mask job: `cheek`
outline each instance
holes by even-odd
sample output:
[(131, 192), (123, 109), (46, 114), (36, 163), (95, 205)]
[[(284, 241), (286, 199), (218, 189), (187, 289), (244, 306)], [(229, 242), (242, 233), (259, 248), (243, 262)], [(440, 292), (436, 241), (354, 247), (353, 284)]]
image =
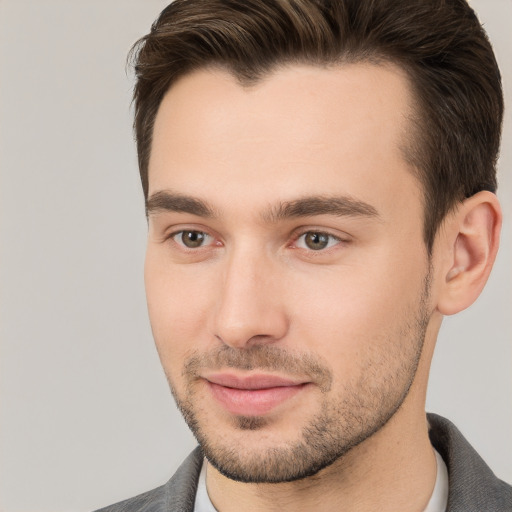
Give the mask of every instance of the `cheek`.
[(149, 316), (154, 339), (163, 365), (166, 372), (180, 372), (185, 359), (190, 353), (198, 348), (204, 338), (204, 327), (211, 302), (209, 290), (201, 275), (197, 274), (197, 269), (181, 267), (177, 269), (172, 266), (161, 261), (161, 256), (152, 254), (148, 249), (145, 266), (145, 284)]
[[(339, 371), (347, 375), (357, 371), (358, 362), (365, 359), (367, 355), (376, 351), (398, 351), (405, 341), (401, 340), (410, 327), (415, 324), (420, 295), (423, 289), (423, 274), (425, 270), (416, 263), (415, 268), (407, 264), (397, 266), (393, 260), (389, 259), (377, 268), (364, 265), (355, 265), (345, 269), (338, 268), (316, 281), (315, 286), (308, 282), (296, 280), (294, 294), (295, 300), (294, 329), (296, 334), (292, 338), (303, 339), (309, 350), (316, 351), (330, 362), (335, 361)], [(301, 301), (298, 297), (307, 297)]]

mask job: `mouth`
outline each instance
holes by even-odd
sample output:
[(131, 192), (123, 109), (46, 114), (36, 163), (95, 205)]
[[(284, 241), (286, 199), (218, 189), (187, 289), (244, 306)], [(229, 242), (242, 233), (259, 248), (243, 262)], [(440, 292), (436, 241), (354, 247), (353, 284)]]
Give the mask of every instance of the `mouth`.
[(217, 373), (204, 377), (211, 394), (216, 401), (228, 412), (235, 415), (250, 416), (258, 416), (266, 414), (304, 390), (311, 383), (301, 380), (295, 380), (274, 375), (263, 374), (242, 376), (225, 373)]

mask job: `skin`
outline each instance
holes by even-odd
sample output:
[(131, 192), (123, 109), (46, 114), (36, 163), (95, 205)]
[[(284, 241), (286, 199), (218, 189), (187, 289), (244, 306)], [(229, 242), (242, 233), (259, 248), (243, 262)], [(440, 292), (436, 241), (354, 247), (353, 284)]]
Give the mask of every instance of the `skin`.
[[(429, 260), (423, 240), (423, 193), (402, 153), (412, 98), (405, 75), (393, 65), (355, 64), (330, 68), (295, 66), (279, 69), (254, 86), (246, 89), (224, 70), (199, 70), (178, 80), (166, 95), (157, 113), (149, 169), (149, 231), (145, 275), (149, 313), (156, 345), (175, 398), (202, 443), (208, 444), (207, 488), (217, 510), (423, 510), (431, 495), (437, 472), (424, 411), (429, 366), (442, 317), (469, 306), (484, 286), (496, 252), (500, 220), (499, 206), (493, 194), (483, 192), (463, 203), (446, 218)], [(234, 414), (216, 399), (208, 380), (219, 371), (239, 378), (264, 374), (306, 383), (299, 390), (267, 411)], [(291, 470), (317, 456), (304, 430), (318, 424), (330, 434), (316, 437), (315, 442), (333, 437), (334, 462), (297, 481), (259, 484), (274, 473), (282, 480), (291, 480)], [(316, 202), (309, 209), (284, 207), (307, 197), (336, 199), (340, 207), (335, 212), (319, 210)], [(327, 247), (310, 244), (320, 232)]]

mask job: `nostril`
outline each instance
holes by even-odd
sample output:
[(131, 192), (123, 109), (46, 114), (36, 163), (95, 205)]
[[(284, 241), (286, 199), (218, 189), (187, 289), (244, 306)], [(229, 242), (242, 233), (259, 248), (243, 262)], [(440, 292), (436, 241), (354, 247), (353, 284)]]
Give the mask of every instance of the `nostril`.
[(287, 331), (287, 322), (285, 317), (275, 311), (266, 315), (259, 315), (252, 318), (246, 317), (245, 322), (238, 322), (234, 323), (222, 322), (221, 319), (217, 319), (216, 328), (213, 334), (220, 342), (231, 347), (243, 349), (258, 345), (273, 343), (283, 338)]

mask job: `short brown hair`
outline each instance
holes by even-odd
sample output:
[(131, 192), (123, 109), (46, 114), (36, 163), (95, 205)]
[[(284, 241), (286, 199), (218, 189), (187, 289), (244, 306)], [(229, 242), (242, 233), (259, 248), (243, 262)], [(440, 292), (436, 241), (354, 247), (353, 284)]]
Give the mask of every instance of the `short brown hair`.
[(503, 101), (500, 73), (489, 41), (475, 14), (465, 0), (174, 0), (151, 26), (151, 31), (134, 45), (131, 52), (136, 74), (134, 94), (135, 115), (134, 126), (142, 184), (146, 201), (148, 192), (148, 169), (154, 121), (163, 96), (178, 78), (196, 69), (220, 65), (238, 78), (242, 84), (254, 83), (281, 64), (296, 63), (331, 65), (346, 62), (392, 62), (402, 67), (408, 74), (416, 102), (411, 136), (404, 153), (424, 188), (424, 239), (430, 254), (438, 226), (453, 206), (481, 190), (496, 191), (496, 169), (503, 113)]

